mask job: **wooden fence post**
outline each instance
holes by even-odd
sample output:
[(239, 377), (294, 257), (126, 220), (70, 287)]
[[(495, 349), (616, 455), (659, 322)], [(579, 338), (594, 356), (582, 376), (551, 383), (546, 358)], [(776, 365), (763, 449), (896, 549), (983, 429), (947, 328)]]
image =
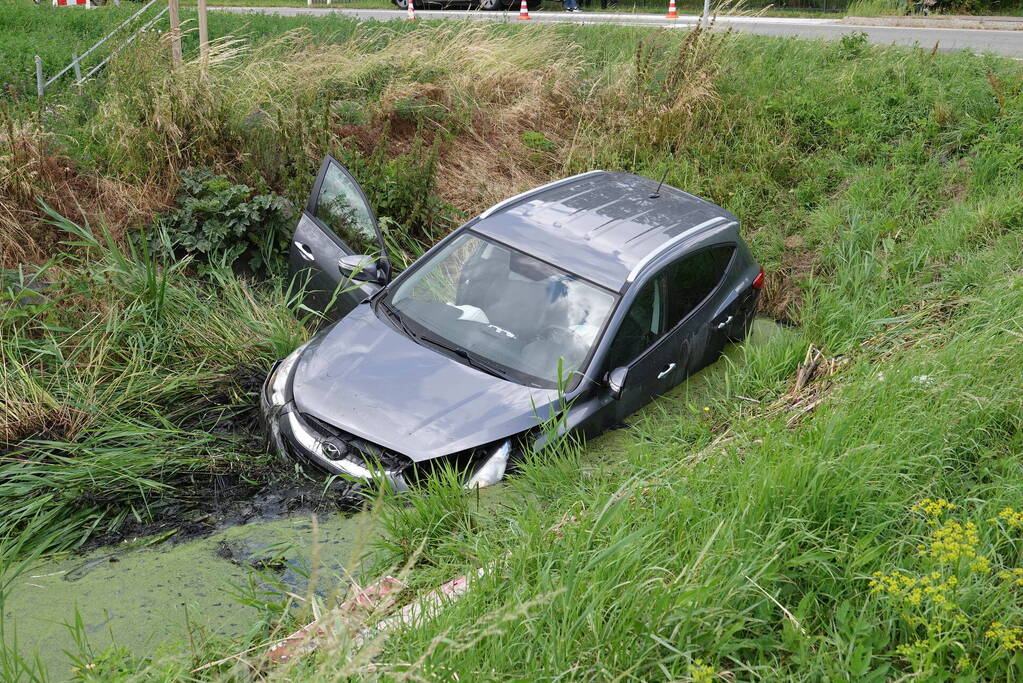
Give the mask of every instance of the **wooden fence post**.
[(209, 54), (209, 48), (208, 44), (209, 40), (208, 32), (207, 11), (207, 0), (198, 0), (198, 22), (199, 36), (200, 54), (204, 63), (204, 67)]
[(179, 0), (168, 0), (172, 47), (172, 62), (174, 67), (180, 67), (182, 63), (182, 55), (180, 25), (179, 8)]

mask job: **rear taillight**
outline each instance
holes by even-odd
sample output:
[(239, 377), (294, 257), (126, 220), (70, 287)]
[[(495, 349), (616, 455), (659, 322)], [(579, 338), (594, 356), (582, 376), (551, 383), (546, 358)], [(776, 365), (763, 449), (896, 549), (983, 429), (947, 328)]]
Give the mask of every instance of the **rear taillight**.
[(763, 287), (765, 274), (762, 267), (758, 274), (752, 282), (751, 287), (756, 290), (759, 290)]

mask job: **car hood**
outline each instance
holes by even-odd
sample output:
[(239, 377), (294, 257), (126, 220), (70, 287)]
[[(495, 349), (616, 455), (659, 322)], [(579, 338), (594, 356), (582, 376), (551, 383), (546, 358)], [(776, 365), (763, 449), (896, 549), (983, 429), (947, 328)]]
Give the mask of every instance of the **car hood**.
[(542, 415), (557, 395), (556, 390), (528, 387), (496, 377), (460, 363), (431, 348), (420, 345), (378, 318), (369, 304), (362, 304), (333, 326), (314, 337), (298, 361), (293, 378), (293, 394), (298, 410), (388, 449), (401, 453), (418, 462), (482, 445), (516, 434), (537, 424), (537, 410)]

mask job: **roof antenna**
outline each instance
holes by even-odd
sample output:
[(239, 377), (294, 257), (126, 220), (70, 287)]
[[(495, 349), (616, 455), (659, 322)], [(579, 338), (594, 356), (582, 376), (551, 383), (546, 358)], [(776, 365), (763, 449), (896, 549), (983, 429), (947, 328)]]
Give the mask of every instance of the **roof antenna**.
[(669, 169), (666, 169), (663, 174), (655, 192), (649, 195), (649, 199), (656, 199), (660, 197), (660, 190), (667, 175)]

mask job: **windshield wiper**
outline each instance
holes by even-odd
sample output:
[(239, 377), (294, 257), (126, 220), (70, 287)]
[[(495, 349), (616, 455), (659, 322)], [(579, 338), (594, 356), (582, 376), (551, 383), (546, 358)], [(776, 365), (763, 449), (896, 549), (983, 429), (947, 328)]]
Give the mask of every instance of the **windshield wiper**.
[(402, 315), (398, 311), (398, 310), (387, 304), (385, 301), (381, 300), (380, 304), (384, 309), (386, 313), (390, 316), (406, 335), (412, 339), (419, 339), (419, 336), (412, 331), (405, 322)]
[(502, 378), (507, 377), (507, 372), (484, 361), (474, 354), (463, 348), (446, 342), (438, 338), (421, 335), (419, 339), (430, 343), (446, 350), (465, 360), (470, 365), (489, 374)]
[(507, 377), (507, 372), (499, 368), (493, 366), (479, 358), (465, 349), (448, 343), (437, 338), (417, 334), (411, 330), (405, 322), (401, 313), (382, 299), (379, 304), (407, 336), (416, 341), (425, 341), (448, 351), (465, 360), (468, 364), (494, 376), (503, 378)]

